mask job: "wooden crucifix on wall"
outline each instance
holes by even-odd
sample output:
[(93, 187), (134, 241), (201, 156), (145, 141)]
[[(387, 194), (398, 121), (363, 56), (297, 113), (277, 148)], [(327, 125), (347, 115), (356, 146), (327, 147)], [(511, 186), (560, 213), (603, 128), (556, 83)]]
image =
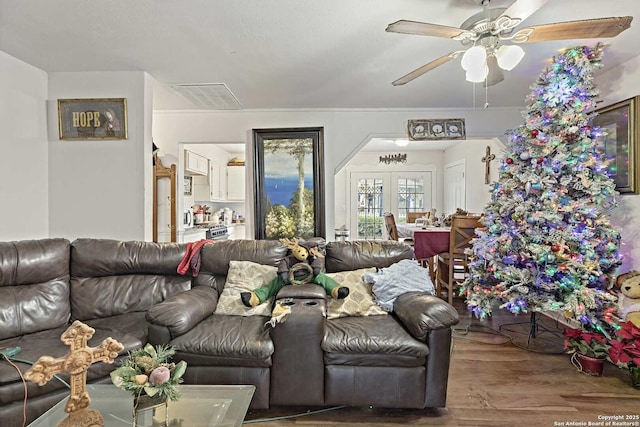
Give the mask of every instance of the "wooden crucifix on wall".
[(486, 146), (486, 153), (484, 157), (482, 157), (481, 161), (486, 164), (485, 165), (485, 184), (489, 184), (490, 166), (490, 162), (495, 159), (495, 155), (491, 154), (490, 147), (491, 146)]

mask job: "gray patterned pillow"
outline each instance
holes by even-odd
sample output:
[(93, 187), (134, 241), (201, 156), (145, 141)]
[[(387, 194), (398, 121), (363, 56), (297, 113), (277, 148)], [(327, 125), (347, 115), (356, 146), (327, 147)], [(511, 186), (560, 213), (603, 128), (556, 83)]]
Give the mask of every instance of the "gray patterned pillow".
[(333, 319), (341, 317), (354, 316), (387, 315), (388, 313), (384, 310), (375, 302), (371, 289), (371, 285), (366, 284), (363, 279), (364, 273), (375, 273), (376, 269), (372, 267), (351, 271), (346, 271), (335, 273), (326, 273), (326, 275), (332, 278), (342, 286), (348, 287), (350, 291), (349, 295), (344, 299), (339, 300), (332, 298), (328, 298), (327, 307), (327, 319)]
[(229, 261), (229, 268), (224, 289), (219, 298), (215, 313), (216, 314), (248, 316), (258, 315), (271, 317), (273, 298), (270, 298), (262, 304), (251, 308), (245, 306), (242, 302), (240, 297), (240, 293), (245, 291), (249, 292), (266, 284), (272, 280), (277, 276), (277, 268), (273, 266), (262, 265), (248, 261)]

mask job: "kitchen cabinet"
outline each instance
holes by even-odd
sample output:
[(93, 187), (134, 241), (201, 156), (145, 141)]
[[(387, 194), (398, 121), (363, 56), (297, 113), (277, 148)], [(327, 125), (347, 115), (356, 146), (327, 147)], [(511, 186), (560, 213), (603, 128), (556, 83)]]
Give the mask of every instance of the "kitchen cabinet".
[(210, 159), (208, 166), (208, 173), (206, 177), (202, 176), (195, 176), (193, 181), (195, 201), (210, 201), (214, 202), (235, 201), (245, 201), (245, 166), (228, 166), (221, 165)]
[(208, 173), (206, 177), (202, 177), (198, 176), (194, 177), (194, 195), (195, 201), (210, 201), (214, 202), (221, 201), (226, 201), (227, 194), (227, 175), (226, 166), (223, 166), (211, 160), (208, 165)]
[(202, 175), (208, 175), (209, 167), (209, 160), (205, 157), (196, 153), (192, 152), (188, 150), (185, 150), (185, 172), (189, 174)]
[(222, 165), (215, 165), (216, 167), (212, 174), (217, 179), (213, 179), (212, 186), (214, 190), (214, 201), (227, 201), (227, 167)]
[(227, 193), (227, 200), (232, 201), (241, 201), (245, 200), (245, 166), (229, 166), (226, 168), (227, 174), (227, 185), (226, 189)]

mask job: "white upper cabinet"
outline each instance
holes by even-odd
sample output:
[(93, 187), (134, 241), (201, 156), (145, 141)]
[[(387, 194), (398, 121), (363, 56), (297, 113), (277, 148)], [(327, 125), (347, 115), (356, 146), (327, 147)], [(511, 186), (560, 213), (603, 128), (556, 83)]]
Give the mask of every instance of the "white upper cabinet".
[(241, 201), (245, 200), (245, 166), (229, 166), (226, 168), (227, 172), (226, 188), (227, 190), (227, 200), (232, 201)]
[(226, 166), (219, 165), (212, 162), (212, 167), (210, 171), (210, 182), (212, 198), (210, 199), (213, 201), (226, 201)]
[(245, 201), (245, 166), (228, 166), (217, 163), (216, 160), (209, 160), (204, 158), (207, 163), (207, 173), (202, 174), (206, 176), (195, 176), (193, 182), (194, 197), (196, 202), (200, 202), (209, 201), (214, 202), (241, 201)]
[(203, 156), (193, 152), (185, 150), (185, 171), (187, 174), (204, 175), (208, 175), (209, 169), (209, 162), (207, 158)]

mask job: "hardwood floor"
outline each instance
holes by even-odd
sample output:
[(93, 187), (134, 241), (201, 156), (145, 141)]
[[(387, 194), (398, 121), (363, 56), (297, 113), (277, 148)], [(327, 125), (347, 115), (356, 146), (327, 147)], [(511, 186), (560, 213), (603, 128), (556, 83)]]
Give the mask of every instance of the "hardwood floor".
[[(399, 425), (422, 426), (538, 426), (542, 427), (561, 426), (615, 425), (640, 426), (640, 390), (633, 388), (627, 371), (606, 362), (603, 377), (595, 377), (579, 372), (571, 363), (569, 356), (562, 354), (562, 326), (544, 316), (537, 319), (538, 332), (527, 346), (527, 337), (530, 330), (530, 315), (514, 316), (502, 310), (496, 310), (492, 320), (483, 322), (470, 318), (462, 301), (453, 300), (461, 319), (454, 332), (452, 360), (449, 377), (447, 409), (411, 410), (373, 408), (339, 408), (313, 414), (318, 408), (279, 407), (266, 410), (249, 410), (245, 423), (258, 427), (305, 426), (390, 426)], [(615, 423), (607, 424), (606, 416), (621, 416)], [(496, 330), (509, 335), (514, 339), (502, 335), (497, 335)], [(524, 321), (523, 325), (511, 324)], [(259, 421), (281, 417), (270, 421)]]

